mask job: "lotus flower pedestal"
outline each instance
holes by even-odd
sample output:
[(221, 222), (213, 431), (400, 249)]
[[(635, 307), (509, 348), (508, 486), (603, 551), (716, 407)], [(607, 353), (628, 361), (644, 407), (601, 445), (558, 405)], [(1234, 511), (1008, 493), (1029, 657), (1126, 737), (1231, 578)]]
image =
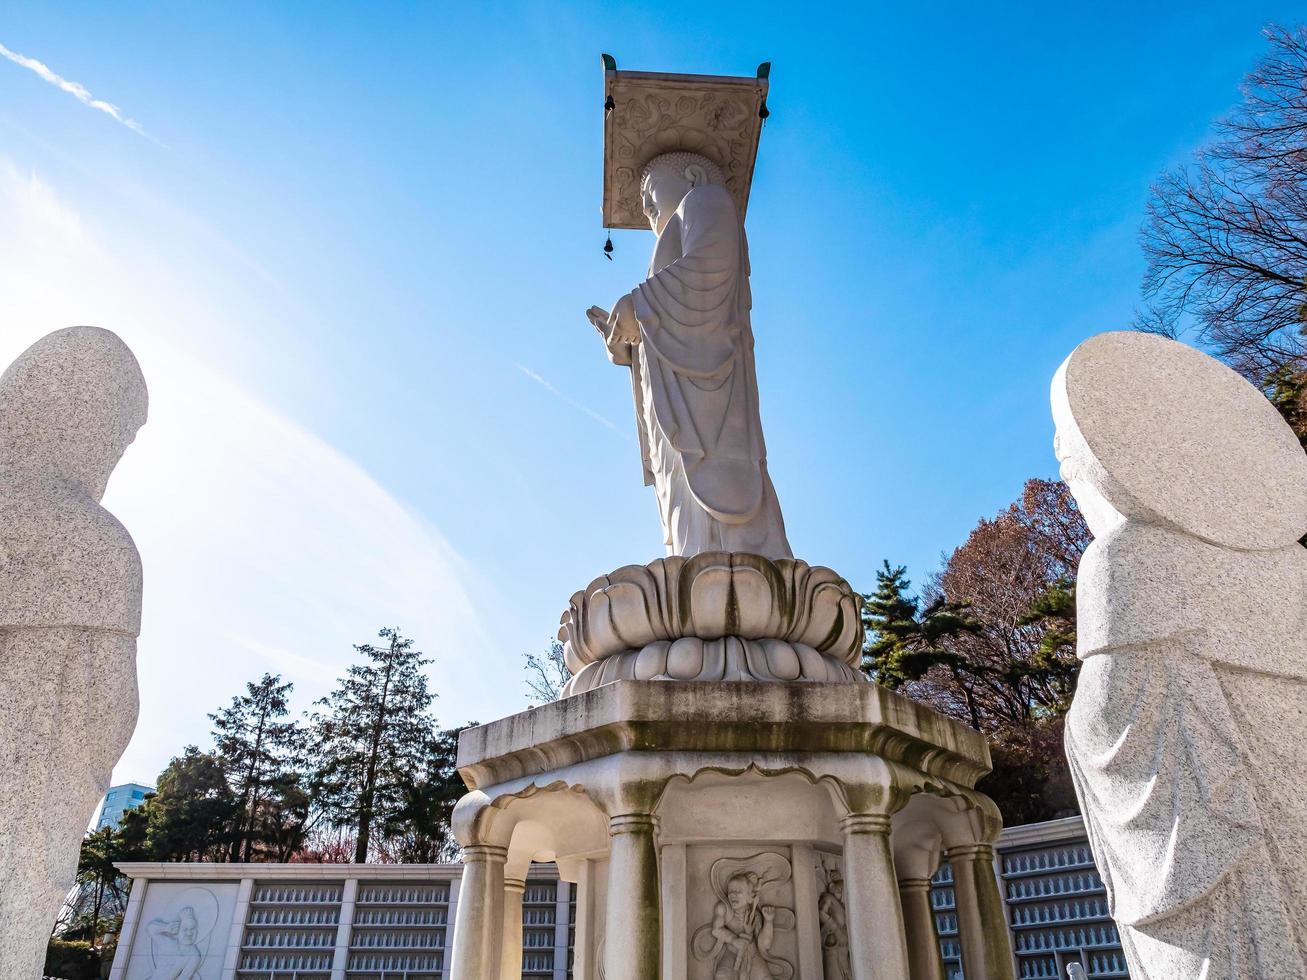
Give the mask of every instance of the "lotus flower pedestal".
[(454, 932), (453, 980), (511, 980), (521, 973), (520, 929), (520, 888), (532, 861), (557, 861), (561, 877), (576, 885), (574, 980), (943, 980), (927, 889), (929, 879), (945, 857), (953, 863), (964, 965), (969, 980), (1008, 980), (1013, 972), (990, 846), (1002, 827), (996, 809), (973, 785), (991, 767), (987, 745), (978, 733), (864, 680), (855, 668), (862, 641), (857, 598), (838, 575), (800, 562), (718, 553), (619, 570), (574, 596), (560, 632), (573, 675), (569, 697), (468, 731), (460, 739), (459, 770), (470, 791), (456, 807), (454, 822), (466, 865)]

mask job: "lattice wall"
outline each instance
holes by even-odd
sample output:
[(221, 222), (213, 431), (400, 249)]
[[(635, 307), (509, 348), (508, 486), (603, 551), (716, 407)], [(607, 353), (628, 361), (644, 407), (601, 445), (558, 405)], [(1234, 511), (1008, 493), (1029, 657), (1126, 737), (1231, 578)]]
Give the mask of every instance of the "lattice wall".
[[(1105, 889), (1094, 865), (1088, 843), (1082, 838), (1016, 846), (999, 846), (999, 871), (1019, 980), (1065, 980), (1069, 963), (1080, 963), (1091, 980), (1129, 977), (1117, 930), (1108, 913)], [(964, 980), (958, 944), (951, 869), (946, 863), (932, 881), (932, 901), (947, 980)]]
[(258, 882), (253, 888), (236, 975), (239, 980), (274, 980), (274, 976), (287, 977), (293, 975), (299, 980), (329, 980), (340, 913), (343, 882)]

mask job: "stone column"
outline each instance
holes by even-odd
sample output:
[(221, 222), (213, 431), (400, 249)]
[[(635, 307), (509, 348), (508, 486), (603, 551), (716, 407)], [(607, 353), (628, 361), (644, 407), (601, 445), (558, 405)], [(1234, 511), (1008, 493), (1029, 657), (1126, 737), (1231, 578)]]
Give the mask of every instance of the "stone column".
[(355, 878), (347, 878), (343, 885), (341, 906), (338, 922), (332, 966), (331, 980), (344, 980), (348, 959), (352, 928), (355, 912), (359, 880)]
[(683, 977), (689, 975), (689, 940), (686, 921), (686, 872), (687, 848), (684, 843), (663, 844), (659, 853), (659, 872), (662, 900), (660, 909), (662, 916), (661, 925), (664, 974), (668, 977)]
[(583, 859), (578, 862), (576, 889), (576, 919), (573, 946), (573, 967), (572, 974), (575, 980), (591, 980), (596, 975), (594, 969), (594, 924), (598, 913), (593, 907), (595, 903), (594, 877), (595, 873), (594, 861)]
[(444, 952), (442, 959), (441, 980), (451, 980), (452, 974), (452, 942), (454, 933), (461, 882), (461, 866), (458, 874), (449, 880), (449, 891), (446, 906), (446, 914)]
[(514, 980), (521, 976), (523, 961), (523, 898), (526, 884), (524, 879), (516, 878), (506, 878), (504, 882), (502, 945), (500, 976), (501, 980)]
[(149, 878), (135, 878), (132, 883), (127, 907), (125, 911), (110, 975), (110, 980), (124, 980), (128, 969), (145, 895), (149, 885)]
[(908, 955), (910, 980), (944, 980), (943, 965), (930, 897), (930, 878), (901, 878), (898, 883)]
[(818, 856), (812, 844), (796, 843), (792, 847), (793, 888), (795, 905), (799, 976), (818, 975), (824, 970), (818, 906), (822, 889), (817, 878)]
[(946, 848), (945, 855), (953, 870), (956, 909), (963, 970), (967, 980), (1013, 980), (1012, 962), (1008, 951), (1006, 914), (994, 874), (992, 845), (984, 843), (973, 843)]
[(245, 927), (248, 917), (254, 882), (253, 878), (243, 878), (240, 882), (221, 974), (221, 980), (234, 980), (239, 966)]
[(660, 894), (654, 818), (649, 813), (628, 813), (610, 817), (609, 828), (611, 843), (606, 913), (604, 966), (605, 980), (659, 980), (661, 975), (660, 940)]
[(841, 820), (845, 848), (844, 861), (846, 910), (848, 917), (852, 972), (854, 980), (910, 980), (903, 919), (889, 838), (891, 823), (889, 815), (881, 813), (851, 813)]
[(568, 967), (567, 963), (569, 939), (571, 903), (571, 884), (560, 877), (556, 884), (555, 901), (554, 980), (568, 980)]
[(454, 929), (453, 956), (450, 980), (499, 980), (503, 918), (504, 890), (504, 866), (508, 855), (505, 847), (481, 844), (464, 847), (464, 868)]

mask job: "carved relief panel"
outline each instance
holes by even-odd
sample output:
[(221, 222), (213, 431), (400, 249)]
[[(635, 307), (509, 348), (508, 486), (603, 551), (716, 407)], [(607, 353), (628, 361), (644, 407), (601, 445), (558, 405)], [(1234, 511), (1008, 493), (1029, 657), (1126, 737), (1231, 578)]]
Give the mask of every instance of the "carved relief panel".
[(690, 942), (690, 976), (698, 980), (790, 980), (795, 977), (796, 949), (791, 860), (786, 854), (753, 846), (736, 848), (692, 848), (687, 858), (687, 910), (692, 931)]
[(129, 980), (219, 980), (228, 943), (238, 888), (235, 882), (192, 884), (179, 882), (156, 882), (149, 885), (133, 944), (127, 970)]
[(817, 907), (822, 955), (823, 980), (852, 980), (844, 889), (842, 861), (838, 855), (818, 852), (815, 858), (816, 881), (819, 892)]

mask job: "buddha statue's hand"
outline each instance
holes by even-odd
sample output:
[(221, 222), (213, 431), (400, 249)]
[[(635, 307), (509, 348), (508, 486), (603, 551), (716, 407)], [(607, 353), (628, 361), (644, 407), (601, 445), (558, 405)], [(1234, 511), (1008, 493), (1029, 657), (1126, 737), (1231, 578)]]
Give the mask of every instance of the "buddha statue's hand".
[(628, 293), (616, 302), (608, 320), (608, 341), (610, 346), (619, 343), (635, 345), (640, 342), (639, 328), (632, 296)]
[(608, 331), (608, 322), (610, 315), (608, 311), (598, 306), (591, 306), (586, 312), (587, 318), (591, 325), (597, 329), (602, 336), (607, 337)]

